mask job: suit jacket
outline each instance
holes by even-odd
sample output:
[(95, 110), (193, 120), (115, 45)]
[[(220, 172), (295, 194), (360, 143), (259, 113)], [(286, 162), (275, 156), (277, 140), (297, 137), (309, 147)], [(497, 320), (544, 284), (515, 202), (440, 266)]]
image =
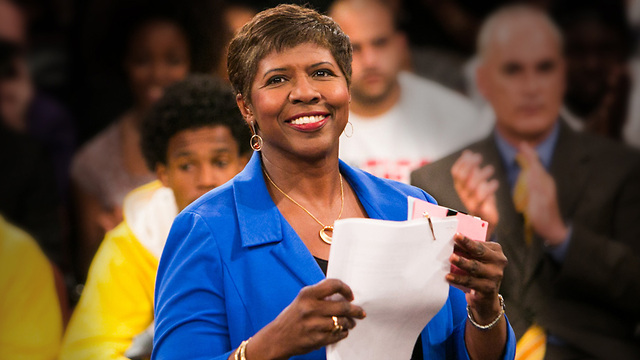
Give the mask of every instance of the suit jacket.
[[(227, 359), (231, 351), (274, 319), (291, 303), (304, 286), (315, 284), (326, 277), (307, 248), (281, 214), (269, 195), (262, 173), (260, 155), (256, 153), (243, 171), (227, 184), (205, 195), (185, 209), (175, 220), (160, 262), (156, 287), (156, 323), (153, 359)], [(407, 220), (407, 195), (433, 201), (429, 195), (411, 186), (375, 177), (341, 163), (340, 169), (345, 179), (352, 186), (368, 215), (373, 218), (392, 220)], [(468, 359), (464, 342), (465, 300), (463, 292), (451, 287), (449, 297), (443, 308), (431, 321), (422, 334), (425, 359)], [(512, 358), (515, 350), (515, 336), (510, 329), (505, 358)], [(325, 359), (325, 348), (291, 359)]]
[[(572, 226), (571, 240), (565, 259), (560, 263), (555, 262), (545, 250), (542, 240), (534, 237), (534, 243), (528, 248), (524, 241), (522, 216), (515, 211), (504, 165), (495, 143), (494, 134), (467, 148), (483, 155), (483, 165), (492, 164), (496, 170), (494, 177), (501, 183), (496, 195), (500, 219), (496, 231), (496, 237), (509, 261), (501, 287), (507, 306), (507, 314), (519, 338), (534, 321), (566, 343), (565, 350), (581, 358), (618, 359), (640, 359), (640, 344), (637, 326), (640, 318), (640, 158), (637, 153), (605, 139), (575, 132), (562, 124), (549, 171), (556, 183), (561, 216)], [(429, 192), (444, 206), (467, 211), (455, 191), (450, 169), (460, 155), (461, 151), (412, 172), (411, 183)], [(553, 358), (552, 352), (548, 352), (548, 358)]]

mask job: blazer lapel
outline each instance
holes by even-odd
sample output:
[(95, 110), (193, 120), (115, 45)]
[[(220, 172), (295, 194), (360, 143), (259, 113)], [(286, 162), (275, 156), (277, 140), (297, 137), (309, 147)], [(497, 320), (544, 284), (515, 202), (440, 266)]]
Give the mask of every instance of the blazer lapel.
[(580, 135), (575, 132), (562, 123), (559, 137), (550, 168), (550, 172), (555, 180), (561, 214), (565, 220), (573, 217), (578, 203), (581, 198), (588, 181), (590, 169), (589, 162), (590, 157), (588, 148), (580, 139)]
[(268, 192), (262, 172), (260, 154), (255, 152), (250, 161), (234, 183), (234, 192), (236, 199), (236, 207), (238, 215), (239, 228), (243, 248), (247, 248), (259, 246), (272, 246), (271, 252), (290, 273), (300, 281), (303, 286), (312, 285), (324, 279), (324, 275), (313, 257), (299, 237), (281, 214)]

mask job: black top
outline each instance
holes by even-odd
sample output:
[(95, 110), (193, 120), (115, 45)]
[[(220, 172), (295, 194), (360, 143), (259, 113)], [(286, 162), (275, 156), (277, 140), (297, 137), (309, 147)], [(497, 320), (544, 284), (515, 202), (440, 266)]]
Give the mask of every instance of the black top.
[(326, 277), (328, 265), (328, 260), (325, 260), (314, 256), (314, 258), (323, 272)]

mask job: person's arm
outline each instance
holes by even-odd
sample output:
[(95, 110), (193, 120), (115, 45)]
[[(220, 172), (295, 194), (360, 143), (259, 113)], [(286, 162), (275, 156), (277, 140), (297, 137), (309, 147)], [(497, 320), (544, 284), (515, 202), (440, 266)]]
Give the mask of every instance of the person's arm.
[[(240, 314), (251, 310), (244, 307), (242, 299), (237, 298), (236, 289), (226, 276), (228, 271), (215, 238), (213, 229), (197, 214), (183, 213), (176, 218), (165, 247), (158, 271), (156, 287), (156, 324), (152, 359), (214, 359), (218, 360), (233, 359), (235, 348), (241, 341), (250, 339), (235, 339), (237, 344), (233, 344), (231, 328), (242, 329), (247, 325)], [(352, 296), (350, 289), (341, 281), (334, 279), (326, 279), (317, 284), (301, 289), (298, 295), (275, 319), (252, 335), (246, 349), (247, 358), (252, 360), (271, 359), (286, 359), (292, 356), (309, 352), (345, 338), (349, 330), (355, 326), (355, 319), (364, 318), (364, 311), (359, 307), (351, 304)], [(331, 315), (338, 316), (341, 329), (335, 332)], [(332, 294), (342, 294), (344, 300), (326, 300)], [(238, 241), (233, 238), (226, 238), (219, 241)], [(240, 333), (246, 333), (252, 331), (248, 329)]]
[(94, 259), (80, 301), (76, 307), (64, 337), (60, 360), (118, 359), (125, 360), (124, 353), (132, 343), (134, 337), (145, 330), (153, 322), (153, 291), (157, 259), (150, 253), (135, 239), (126, 225), (122, 224), (107, 234)]
[(637, 300), (640, 296), (640, 253), (640, 187), (640, 162), (636, 159), (627, 175), (623, 178), (619, 191), (611, 201), (610, 210), (604, 211), (599, 215), (611, 219), (612, 231), (607, 234), (598, 234), (589, 228), (589, 224), (580, 223), (578, 219), (569, 219), (571, 229), (561, 217), (553, 178), (544, 170), (532, 148), (522, 145), (521, 152), (527, 157), (530, 164), (529, 180), (531, 191), (528, 211), (534, 230), (551, 250), (568, 244), (564, 255), (559, 262), (560, 269), (554, 283), (560, 293), (571, 288), (570, 293), (564, 296), (579, 298), (587, 298), (604, 303), (630, 316), (640, 319), (640, 310), (637, 305)]
[(611, 235), (599, 234), (589, 228), (589, 224), (573, 221), (569, 248), (562, 262), (554, 285), (558, 290), (567, 293), (566, 289), (572, 290), (564, 296), (585, 297), (606, 304), (610, 309), (640, 321), (640, 309), (637, 305), (637, 300), (640, 296), (640, 227), (640, 173), (640, 167), (634, 170), (626, 180), (614, 202), (612, 213), (601, 215), (610, 217), (612, 224)]

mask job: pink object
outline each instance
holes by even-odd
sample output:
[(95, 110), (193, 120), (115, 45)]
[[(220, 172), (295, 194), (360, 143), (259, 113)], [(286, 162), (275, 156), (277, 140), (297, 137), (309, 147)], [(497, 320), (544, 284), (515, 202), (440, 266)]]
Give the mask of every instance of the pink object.
[(458, 220), (457, 232), (473, 240), (481, 241), (485, 241), (486, 239), (488, 227), (488, 222), (476, 217), (445, 207), (430, 203), (420, 199), (409, 197), (409, 213), (410, 219), (422, 218), (426, 212), (432, 218), (443, 218), (449, 216), (456, 216)]
[[(457, 232), (465, 236), (470, 239), (480, 241), (486, 241), (488, 226), (488, 222), (478, 217), (473, 216), (445, 207), (430, 203), (420, 199), (412, 197), (408, 197), (409, 210), (408, 215), (408, 219), (415, 219), (423, 217), (427, 214), (432, 218), (444, 218), (450, 216), (456, 216), (458, 220)], [(465, 275), (467, 273), (454, 265), (451, 265), (451, 272)], [(462, 290), (468, 293), (469, 289), (460, 287), (461, 291)]]

